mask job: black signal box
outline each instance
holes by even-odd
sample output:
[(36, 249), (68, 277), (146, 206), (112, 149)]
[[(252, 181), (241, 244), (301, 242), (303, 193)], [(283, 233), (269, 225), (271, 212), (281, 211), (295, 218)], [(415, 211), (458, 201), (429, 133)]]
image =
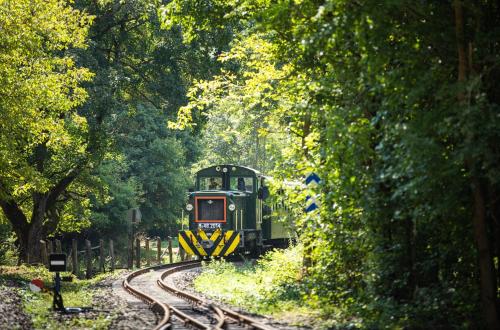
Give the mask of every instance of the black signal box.
[(52, 272), (62, 272), (66, 271), (66, 254), (62, 253), (53, 253), (49, 255), (49, 271)]

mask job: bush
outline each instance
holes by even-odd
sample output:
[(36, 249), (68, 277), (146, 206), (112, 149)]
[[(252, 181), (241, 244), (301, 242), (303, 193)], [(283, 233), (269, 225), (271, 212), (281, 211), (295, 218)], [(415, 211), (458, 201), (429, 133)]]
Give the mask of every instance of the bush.
[(255, 313), (271, 315), (276, 318), (285, 320), (289, 323), (302, 324), (309, 324), (320, 315), (317, 309), (313, 308), (307, 295), (302, 277), (302, 245), (297, 245), (284, 250), (274, 250), (269, 252), (254, 264), (248, 262), (238, 266), (223, 260), (215, 261), (205, 264), (202, 274), (195, 279), (195, 289), (207, 295)]
[(0, 220), (0, 265), (16, 265), (18, 257), (17, 254), (17, 250), (15, 246), (15, 237), (13, 233), (9, 224), (7, 223), (2, 223)]

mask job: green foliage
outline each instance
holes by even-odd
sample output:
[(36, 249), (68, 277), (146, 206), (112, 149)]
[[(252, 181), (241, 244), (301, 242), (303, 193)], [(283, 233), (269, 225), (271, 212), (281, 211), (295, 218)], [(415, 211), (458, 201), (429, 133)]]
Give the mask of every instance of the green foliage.
[[(297, 96), (297, 90), (288, 85), (279, 83), (290, 73), (290, 67), (275, 68), (275, 46), (263, 35), (254, 35), (234, 41), (231, 50), (220, 55), (218, 59), (223, 67), (233, 68), (235, 73), (225, 69), (209, 81), (197, 81), (188, 93), (190, 102), (181, 108), (178, 114), (177, 123), (169, 123), (171, 128), (184, 128), (197, 124), (192, 119), (200, 116), (207, 119), (204, 128), (202, 141), (206, 148), (198, 168), (215, 163), (232, 163), (246, 165), (268, 173), (278, 164), (289, 161), (286, 156), (296, 153), (302, 142), (295, 129), (290, 123), (291, 105)], [(289, 98), (289, 102), (278, 103), (284, 98)], [(291, 168), (294, 164), (284, 168)]]
[[(183, 25), (183, 39), (186, 43), (190, 43), (195, 40), (201, 43), (202, 46), (214, 47), (227, 44), (232, 38), (231, 25), (239, 25), (237, 20), (231, 20), (232, 24), (228, 24), (229, 17), (228, 12), (234, 5), (234, 1), (225, 1), (217, 0), (215, 1), (197, 3), (178, 1), (172, 1), (164, 6), (160, 7), (159, 11), (162, 23), (162, 27), (168, 30), (173, 28), (177, 25)], [(211, 33), (214, 29), (218, 33)]]
[[(89, 70), (76, 66), (73, 56), (64, 51), (71, 47), (85, 48), (85, 38), (90, 21), (90, 17), (70, 7), (63, 1), (1, 1), (0, 6), (0, 19), (2, 31), (0, 38), (1, 49), (0, 54), (0, 109), (2, 116), (0, 123), (0, 176), (2, 184), (0, 195), (3, 199), (8, 195), (22, 199), (33, 192), (44, 192), (57, 178), (56, 173), (65, 169), (65, 164), (73, 162), (84, 154), (85, 150), (82, 141), (87, 130), (86, 120), (73, 111), (76, 105), (82, 104), (86, 97), (86, 91), (79, 85), (84, 81), (88, 81), (92, 76)], [(45, 152), (52, 155), (51, 159), (44, 165), (47, 170), (43, 171), (33, 163), (33, 155), (35, 148), (42, 144), (46, 147)]]
[(17, 252), (15, 245), (15, 236), (12, 232), (11, 227), (8, 223), (0, 223), (0, 265), (13, 265), (17, 264), (18, 257)]
[(187, 163), (186, 158), (186, 151), (181, 141), (188, 137), (177, 136), (167, 129), (163, 113), (151, 108), (138, 108), (137, 113), (125, 132), (125, 137), (120, 143), (124, 148), (130, 170), (129, 175), (136, 178), (136, 181), (140, 183), (141, 193), (138, 197), (139, 205), (144, 218), (140, 228), (148, 229), (163, 236), (168, 228), (172, 229), (183, 205), (189, 183), (185, 167)]
[[(258, 108), (259, 120), (283, 134), (269, 154), (276, 160), (275, 177), (297, 178), (314, 169), (324, 181), (311, 193), (319, 193), (322, 204), (320, 214), (303, 215), (297, 224), (308, 253), (312, 258), (309, 281), (312, 296), (323, 302), (333, 303), (354, 314), (368, 327), (481, 327), (477, 249), (483, 244), (479, 255), (483, 274), (498, 275), (498, 244), (486, 242), (498, 233), (498, 179), (499, 99), (495, 89), (498, 79), (498, 6), (494, 1), (477, 2), (416, 2), (289, 1), (267, 2), (248, 0), (218, 4), (212, 13), (194, 1), (173, 1), (164, 8), (168, 27), (179, 24), (190, 41), (210, 33), (218, 35), (223, 25), (234, 33), (231, 49), (218, 57), (225, 69), (211, 80), (201, 82), (190, 92), (190, 103), (180, 110), (178, 123), (182, 126), (196, 121), (200, 112), (209, 118), (207, 130), (236, 141), (232, 116), (237, 108), (242, 122), (255, 123), (253, 115)], [(482, 280), (483, 308), (490, 304), (495, 288), (486, 288)], [(229, 110), (228, 121), (217, 126), (213, 116), (219, 121), (225, 108)], [(209, 152), (217, 152), (220, 143), (211, 143)], [(460, 21), (458, 9), (463, 9), (464, 20)], [(487, 224), (482, 234), (478, 222)], [(305, 192), (292, 197), (296, 202)], [(485, 251), (494, 257), (485, 260)], [(287, 133), (298, 137), (286, 139)]]
[(118, 238), (120, 233), (127, 233), (131, 224), (124, 221), (127, 210), (137, 206), (136, 202), (141, 192), (140, 186), (136, 178), (128, 176), (129, 166), (126, 162), (126, 158), (119, 154), (108, 154), (97, 169), (96, 173), (99, 180), (98, 186), (101, 187), (96, 194), (92, 196), (92, 209), (91, 218), (92, 226), (91, 230), (105, 237), (111, 237)]
[(95, 17), (95, 22), (90, 30), (91, 43), (88, 50), (79, 53), (79, 60), (96, 72), (96, 77), (88, 87), (90, 97), (82, 110), (89, 118), (95, 139), (104, 146), (103, 162), (93, 170), (93, 175), (88, 181), (90, 186), (97, 187), (91, 194), (91, 219), (93, 226), (85, 233), (90, 236), (103, 235), (124, 240), (130, 226), (124, 221), (127, 209), (139, 207), (144, 217), (139, 229), (154, 235), (166, 235), (167, 229), (172, 230), (180, 212), (188, 185), (187, 167), (197, 157), (198, 149), (192, 134), (168, 130), (166, 126), (167, 120), (173, 116), (185, 99), (185, 90), (190, 77), (203, 76), (204, 68), (210, 67), (210, 61), (204, 61), (204, 52), (182, 44), (179, 31), (161, 31), (158, 16), (158, 3), (147, 1), (106, 1), (97, 3), (83, 0), (76, 2), (76, 6), (86, 10)]
[[(80, 203), (64, 203), (76, 195), (80, 195), (87, 188), (74, 179), (90, 165), (89, 121), (75, 108), (84, 103), (88, 95), (82, 85), (94, 76), (91, 72), (77, 63), (75, 51), (86, 48), (86, 39), (92, 18), (84, 12), (75, 9), (65, 1), (0, 1), (0, 27), (2, 31), (0, 38), (0, 154), (0, 206), (16, 235), (20, 259), (27, 260), (29, 253), (36, 262), (36, 249), (39, 239), (54, 232), (60, 223), (62, 228), (69, 226), (81, 227), (89, 224), (80, 224), (76, 213), (84, 213), (86, 199), (82, 198)], [(73, 183), (73, 191), (66, 190)]]
[(254, 265), (248, 263), (240, 266), (221, 260), (206, 264), (202, 274), (195, 279), (195, 286), (196, 290), (213, 297), (230, 303), (256, 313), (267, 314), (273, 314), (278, 317), (282, 317), (288, 313), (295, 313), (312, 312), (307, 310), (301, 311), (300, 307), (304, 302), (302, 298), (302, 284), (298, 281), (301, 275), (302, 259), (301, 247), (297, 246), (287, 250), (275, 250), (268, 253)]
[(203, 272), (194, 281), (195, 289), (215, 299), (222, 300), (251, 312), (272, 316), (276, 319), (289, 324), (308, 326), (315, 329), (348, 328), (360, 328), (363, 324), (359, 318), (354, 318), (347, 313), (352, 312), (352, 305), (349, 310), (345, 304), (336, 304), (326, 303), (320, 299), (320, 293), (313, 290), (314, 286), (309, 280), (309, 275), (304, 273), (303, 262), (303, 246), (297, 245), (284, 250), (274, 250), (267, 253), (254, 264), (237, 265), (223, 261), (213, 261), (208, 264), (204, 265)]
[(20, 258), (26, 261), (28, 252), (36, 260), (39, 253), (35, 242), (50, 235), (85, 231), (85, 236), (109, 235), (117, 239), (127, 233), (128, 225), (124, 221), (125, 211), (132, 207), (140, 207), (145, 218), (140, 229), (163, 235), (178, 219), (188, 182), (186, 167), (197, 158), (198, 148), (192, 134), (168, 130), (165, 125), (185, 100), (186, 87), (192, 77), (203, 77), (213, 61), (205, 61), (207, 51), (183, 45), (180, 31), (161, 31), (158, 16), (159, 3), (147, 1), (94, 1), (78, 0), (69, 4), (59, 1), (42, 2), (38, 1), (2, 2), (0, 9), (2, 24), (0, 71), (1, 75), (0, 108), (2, 112), (0, 139), (0, 205), (10, 221), (18, 239)]
[[(143, 229), (152, 234), (163, 233), (176, 223), (189, 180), (187, 166), (201, 158), (195, 167), (217, 162), (238, 163), (255, 167), (280, 180), (300, 181), (309, 171), (316, 171), (323, 180), (319, 186), (309, 190), (291, 189), (286, 192), (309, 264), (308, 275), (299, 286), (285, 274), (273, 278), (272, 292), (258, 289), (259, 295), (277, 304), (280, 299), (295, 301), (305, 294), (316, 305), (336, 304), (328, 313), (357, 327), (482, 327), (480, 299), (486, 311), (498, 290), (493, 280), (485, 284), (485, 274), (498, 278), (499, 230), (499, 153), (500, 101), (497, 90), (500, 58), (498, 49), (500, 8), (495, 1), (414, 2), (410, 1), (214, 1), (174, 0), (165, 5), (144, 0), (76, 1), (73, 8), (63, 1), (0, 1), (0, 185), (0, 204), (21, 245), (27, 248), (30, 234), (48, 235), (56, 231), (75, 231), (96, 224), (87, 234), (125, 232), (124, 210), (138, 206), (144, 213)], [(304, 215), (301, 204), (307, 195), (318, 194), (321, 211)], [(277, 266), (296, 269), (277, 255), (258, 266), (256, 274)], [(237, 275), (238, 271), (221, 269), (219, 273)], [(185, 133), (172, 128), (189, 128)], [(91, 40), (85, 49), (87, 32)], [(192, 136), (201, 133), (200, 142)], [(26, 250), (19, 253), (26, 261)]]

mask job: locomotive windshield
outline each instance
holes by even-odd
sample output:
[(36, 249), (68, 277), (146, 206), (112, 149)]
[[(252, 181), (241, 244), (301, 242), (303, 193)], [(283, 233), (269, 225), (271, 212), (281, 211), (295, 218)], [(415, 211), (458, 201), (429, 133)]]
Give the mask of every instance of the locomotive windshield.
[(236, 190), (249, 192), (253, 192), (253, 178), (251, 177), (231, 177), (230, 180), (230, 190)]
[(200, 190), (218, 190), (222, 189), (222, 178), (220, 177), (201, 177), (199, 181), (199, 186)]

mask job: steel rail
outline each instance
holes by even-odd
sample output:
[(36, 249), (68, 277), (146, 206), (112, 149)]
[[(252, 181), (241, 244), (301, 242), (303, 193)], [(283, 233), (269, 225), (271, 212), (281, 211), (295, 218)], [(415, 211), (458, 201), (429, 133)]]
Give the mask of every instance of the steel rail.
[[(198, 267), (201, 263), (199, 260), (197, 263), (189, 264), (181, 264), (171, 268), (162, 273), (156, 283), (163, 289), (171, 292), (175, 295), (185, 299), (197, 305), (201, 305), (198, 300), (195, 296), (187, 295), (183, 295), (184, 292), (175, 289), (164, 282), (163, 279), (167, 276), (180, 271)], [(199, 329), (211, 329), (211, 327), (202, 323), (179, 310), (174, 307), (170, 307), (172, 312), (181, 319), (182, 319), (184, 323), (190, 325)], [(220, 322), (218, 319), (218, 325)]]
[(193, 264), (195, 265), (199, 264), (199, 261), (188, 261), (179, 263), (158, 265), (141, 269), (131, 273), (123, 280), (122, 285), (127, 292), (149, 305), (151, 310), (163, 316), (163, 317), (153, 330), (157, 330), (170, 329), (172, 324), (169, 323), (171, 315), (170, 311), (171, 307), (163, 303), (159, 300), (132, 286), (130, 283), (134, 278), (151, 271), (160, 269), (165, 268), (175, 267), (179, 265), (185, 264), (189, 265)]
[(222, 312), (227, 316), (234, 320), (236, 320), (239, 324), (243, 323), (254, 329), (263, 330), (273, 330), (273, 328), (271, 328), (261, 323), (256, 320), (234, 311), (224, 307), (219, 307)]
[(198, 267), (200, 265), (180, 265), (167, 270), (160, 275), (157, 282), (161, 288), (174, 294), (197, 305), (203, 305), (213, 310), (216, 315), (217, 323), (213, 328), (217, 330), (225, 329), (228, 317), (238, 322), (239, 325), (244, 324), (254, 329), (263, 330), (273, 330), (273, 329), (261, 323), (256, 320), (224, 307), (218, 306), (192, 294), (178, 289), (166, 283), (165, 278), (172, 274), (180, 271)]

